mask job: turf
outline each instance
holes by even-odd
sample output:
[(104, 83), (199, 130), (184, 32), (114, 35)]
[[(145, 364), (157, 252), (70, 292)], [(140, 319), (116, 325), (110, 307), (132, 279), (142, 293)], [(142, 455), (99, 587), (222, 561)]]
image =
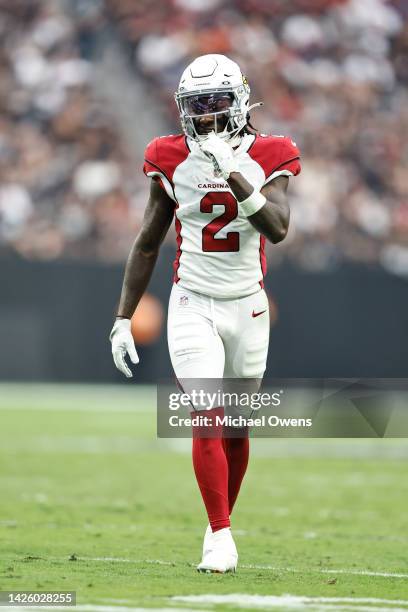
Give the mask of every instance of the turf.
[[(76, 590), (78, 604), (160, 608), (235, 609), (236, 603), (185, 602), (172, 597), (205, 594), (231, 594), (284, 595), (355, 599), (355, 604), (328, 600), (325, 604), (304, 603), (306, 609), (396, 609), (392, 604), (358, 603), (358, 598), (401, 600), (397, 609), (408, 609), (408, 579), (394, 574), (408, 576), (407, 531), (408, 485), (407, 470), (408, 446), (404, 440), (254, 440), (249, 470), (233, 519), (241, 566), (235, 575), (201, 575), (193, 567), (199, 560), (206, 519), (192, 472), (188, 441), (157, 440), (155, 430), (155, 389), (126, 384), (116, 387), (0, 385), (0, 590)], [(290, 605), (276, 602), (274, 609), (290, 609)], [(394, 575), (364, 575), (359, 572), (390, 574)], [(252, 608), (252, 604), (242, 601), (243, 608)]]

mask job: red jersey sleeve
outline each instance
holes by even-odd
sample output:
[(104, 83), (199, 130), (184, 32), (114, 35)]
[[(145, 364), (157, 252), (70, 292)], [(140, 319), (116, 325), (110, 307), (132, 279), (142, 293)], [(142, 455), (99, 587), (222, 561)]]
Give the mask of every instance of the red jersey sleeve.
[(301, 172), (300, 157), (300, 152), (295, 142), (288, 137), (282, 138), (282, 143), (280, 151), (279, 164), (273, 171), (269, 177), (268, 176), (266, 182), (274, 177), (281, 175), (291, 175), (296, 176)]
[(158, 153), (158, 138), (154, 138), (147, 146), (145, 150), (144, 158), (143, 171), (147, 176), (151, 176), (152, 174), (157, 172), (161, 172), (159, 164)]
[(274, 136), (258, 135), (248, 154), (262, 167), (265, 175), (265, 179), (264, 184), (281, 175), (292, 176), (299, 174), (301, 170), (300, 161), (300, 152), (296, 144), (290, 138), (282, 136)]
[(143, 168), (144, 173), (148, 176), (158, 180), (172, 200), (176, 201), (175, 188), (173, 179), (176, 169), (186, 158), (190, 152), (185, 139), (184, 135), (171, 135), (157, 138), (150, 142), (147, 146), (145, 152)]
[(157, 182), (168, 195), (173, 198), (173, 191), (168, 184), (166, 189), (164, 174), (160, 167), (159, 163), (158, 144), (158, 138), (156, 138), (148, 144), (145, 150), (144, 158), (143, 171), (146, 176), (150, 177)]

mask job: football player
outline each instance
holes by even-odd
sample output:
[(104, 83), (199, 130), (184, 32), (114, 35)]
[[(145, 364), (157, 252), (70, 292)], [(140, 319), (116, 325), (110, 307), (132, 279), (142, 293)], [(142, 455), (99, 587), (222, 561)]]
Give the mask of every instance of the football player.
[[(300, 173), (299, 150), (289, 137), (259, 135), (249, 123), (249, 86), (238, 65), (224, 55), (210, 54), (196, 58), (183, 72), (175, 97), (184, 134), (158, 137), (146, 147), (144, 173), (151, 178), (150, 194), (142, 226), (128, 258), (117, 316), (110, 336), (114, 361), (118, 369), (130, 378), (132, 373), (125, 361), (126, 354), (135, 365), (139, 361), (131, 332), (131, 318), (149, 282), (161, 244), (174, 217), (177, 236), (177, 252), (174, 264), (174, 282), (168, 310), (168, 343), (171, 360), (177, 379), (183, 382), (196, 378), (220, 379), (224, 377), (261, 380), (265, 370), (269, 337), (268, 300), (262, 285), (266, 268), (264, 245), (266, 239), (273, 243), (281, 242), (287, 234), (290, 214), (286, 192), (289, 178)], [(238, 556), (230, 528), (230, 517), (248, 464), (249, 442), (247, 433), (244, 429), (241, 436), (226, 437), (193, 435), (193, 466), (209, 519), (199, 570), (217, 572), (235, 571)]]

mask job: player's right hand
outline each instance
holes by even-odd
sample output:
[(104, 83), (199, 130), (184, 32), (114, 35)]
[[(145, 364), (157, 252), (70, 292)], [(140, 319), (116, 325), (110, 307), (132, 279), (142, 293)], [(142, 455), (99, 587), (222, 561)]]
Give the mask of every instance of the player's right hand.
[(238, 160), (234, 156), (232, 147), (224, 140), (213, 132), (211, 132), (206, 139), (202, 140), (199, 145), (201, 149), (213, 162), (215, 170), (219, 170), (224, 179), (228, 180), (230, 173), (239, 171), (238, 164)]
[(113, 359), (116, 366), (125, 376), (129, 378), (133, 376), (133, 375), (130, 369), (127, 365), (125, 359), (127, 353), (133, 365), (139, 363), (139, 358), (135, 346), (131, 330), (131, 323), (130, 319), (117, 319), (110, 334), (109, 338), (111, 342)]

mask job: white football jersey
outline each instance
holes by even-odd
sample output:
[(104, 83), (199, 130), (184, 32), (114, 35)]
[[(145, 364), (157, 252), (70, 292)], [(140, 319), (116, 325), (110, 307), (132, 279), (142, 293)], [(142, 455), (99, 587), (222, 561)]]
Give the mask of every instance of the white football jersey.
[[(174, 281), (192, 291), (217, 298), (236, 298), (250, 295), (263, 287), (263, 277), (266, 272), (264, 245), (265, 240), (242, 213), (238, 203), (224, 178), (214, 178), (213, 165), (195, 141), (182, 135), (173, 135), (154, 139), (146, 148), (144, 170), (147, 176), (159, 178), (163, 187), (175, 204), (175, 223), (177, 235), (177, 252), (174, 264)], [(292, 176), (300, 173), (299, 151), (295, 143), (288, 138), (281, 136), (247, 135), (242, 136), (241, 142), (234, 154), (239, 160), (240, 173), (259, 191), (266, 183), (280, 175)]]

